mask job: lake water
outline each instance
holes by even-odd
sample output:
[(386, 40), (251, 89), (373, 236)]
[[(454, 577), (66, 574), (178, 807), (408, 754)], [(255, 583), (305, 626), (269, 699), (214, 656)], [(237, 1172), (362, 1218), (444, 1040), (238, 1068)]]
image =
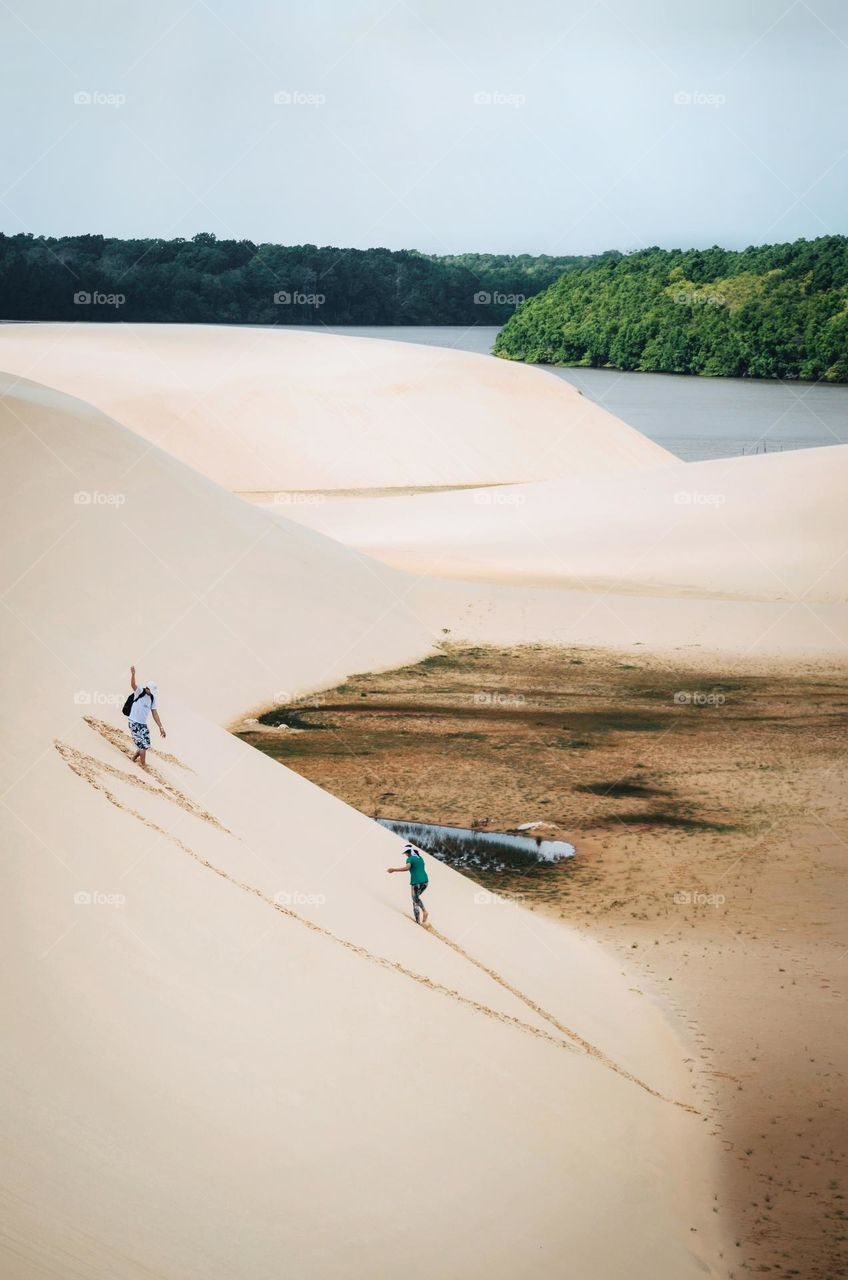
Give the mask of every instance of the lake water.
[[(848, 443), (848, 386), (799, 383), (777, 383), (744, 379), (715, 379), (597, 369), (545, 369), (573, 384), (585, 395), (686, 461), (735, 456), (754, 451), (773, 451)], [(450, 326), (346, 327), (310, 330), (409, 342), (489, 354), (498, 328), (483, 325), (466, 328)]]
[(543, 839), (537, 840), (530, 836), (434, 824), (379, 818), (378, 822), (424, 850), (436, 852), (443, 841), (458, 842), (470, 846), (489, 846), (496, 850), (502, 848), (511, 850), (522, 854), (532, 861), (555, 862), (575, 855), (575, 848), (569, 842)]

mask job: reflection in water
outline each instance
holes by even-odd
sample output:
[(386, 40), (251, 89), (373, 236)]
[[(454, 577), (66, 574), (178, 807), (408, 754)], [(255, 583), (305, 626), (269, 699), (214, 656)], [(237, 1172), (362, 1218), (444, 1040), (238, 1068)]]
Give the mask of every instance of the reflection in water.
[(378, 822), (410, 842), (456, 867), (474, 866), (491, 870), (519, 869), (544, 863), (554, 863), (573, 856), (575, 852), (574, 846), (565, 841), (547, 840), (530, 836), (477, 830), (451, 826), (378, 818)]

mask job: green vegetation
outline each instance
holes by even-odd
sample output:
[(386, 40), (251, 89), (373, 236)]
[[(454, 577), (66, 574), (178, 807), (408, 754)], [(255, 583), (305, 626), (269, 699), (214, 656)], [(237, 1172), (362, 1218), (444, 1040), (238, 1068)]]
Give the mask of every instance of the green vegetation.
[(718, 248), (684, 251), (653, 248), (625, 256), (611, 251), (585, 267), (572, 269), (546, 291), (525, 302), (497, 336), (495, 354), (508, 359), (561, 365), (718, 376), (848, 381), (848, 236), (828, 236), (814, 240), (728, 251)]
[(296, 325), (374, 325), (505, 324), (496, 341), (495, 353), (509, 360), (704, 375), (848, 381), (848, 237), (840, 236), (732, 251), (651, 249), (625, 256), (613, 250), (598, 257), (467, 254), (442, 256), (378, 248), (365, 250), (220, 240), (208, 232), (186, 239), (123, 240), (92, 235), (55, 238), (0, 234), (0, 315), (1, 319)]
[[(192, 238), (127, 240), (88, 235), (55, 238), (0, 234), (0, 319), (285, 325), (381, 325), (502, 324), (514, 312), (517, 301), (545, 289), (565, 271), (591, 262), (588, 257), (469, 254), (447, 257), (378, 248), (363, 250), (309, 245), (289, 246), (217, 239), (213, 233), (200, 233)], [(91, 300), (79, 302), (80, 293)]]

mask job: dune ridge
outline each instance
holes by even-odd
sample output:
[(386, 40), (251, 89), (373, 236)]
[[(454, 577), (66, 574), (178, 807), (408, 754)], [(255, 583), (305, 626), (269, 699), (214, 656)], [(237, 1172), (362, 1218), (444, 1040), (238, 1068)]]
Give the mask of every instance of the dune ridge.
[(0, 369), (52, 386), (95, 406), (233, 492), (277, 494), (284, 514), (300, 491), (501, 483), (652, 465), (671, 455), (563, 382), (542, 371), (456, 350), (298, 330), (192, 325), (7, 325), (0, 327)]
[(848, 479), (848, 445), (692, 463), (675, 462), (615, 475), (565, 479), (464, 493), (424, 494), (386, 498), (346, 498), (295, 511), (294, 518), (395, 567), (432, 575), (602, 590), (612, 594), (637, 593), (758, 601), (806, 599), (809, 603), (844, 603), (848, 598), (848, 540), (842, 533), (842, 502)]

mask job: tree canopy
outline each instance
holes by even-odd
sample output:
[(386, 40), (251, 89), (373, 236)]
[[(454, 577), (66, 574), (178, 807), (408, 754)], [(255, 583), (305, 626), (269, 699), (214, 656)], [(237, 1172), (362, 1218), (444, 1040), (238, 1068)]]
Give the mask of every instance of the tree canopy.
[(611, 252), (566, 273), (549, 288), (526, 301), (507, 322), (496, 339), (495, 354), (509, 359), (560, 365), (722, 376), (848, 381), (848, 236), (827, 236), (815, 240), (747, 248), (742, 251), (649, 249), (626, 255)]
[(56, 238), (0, 234), (0, 318), (23, 320), (126, 321), (194, 323), (332, 325), (503, 324), (521, 300), (553, 283), (564, 271), (592, 260), (586, 257), (550, 257), (468, 254), (445, 257), (379, 248), (364, 250), (308, 245), (288, 246), (219, 239), (206, 231), (191, 238), (126, 240), (89, 235)]

